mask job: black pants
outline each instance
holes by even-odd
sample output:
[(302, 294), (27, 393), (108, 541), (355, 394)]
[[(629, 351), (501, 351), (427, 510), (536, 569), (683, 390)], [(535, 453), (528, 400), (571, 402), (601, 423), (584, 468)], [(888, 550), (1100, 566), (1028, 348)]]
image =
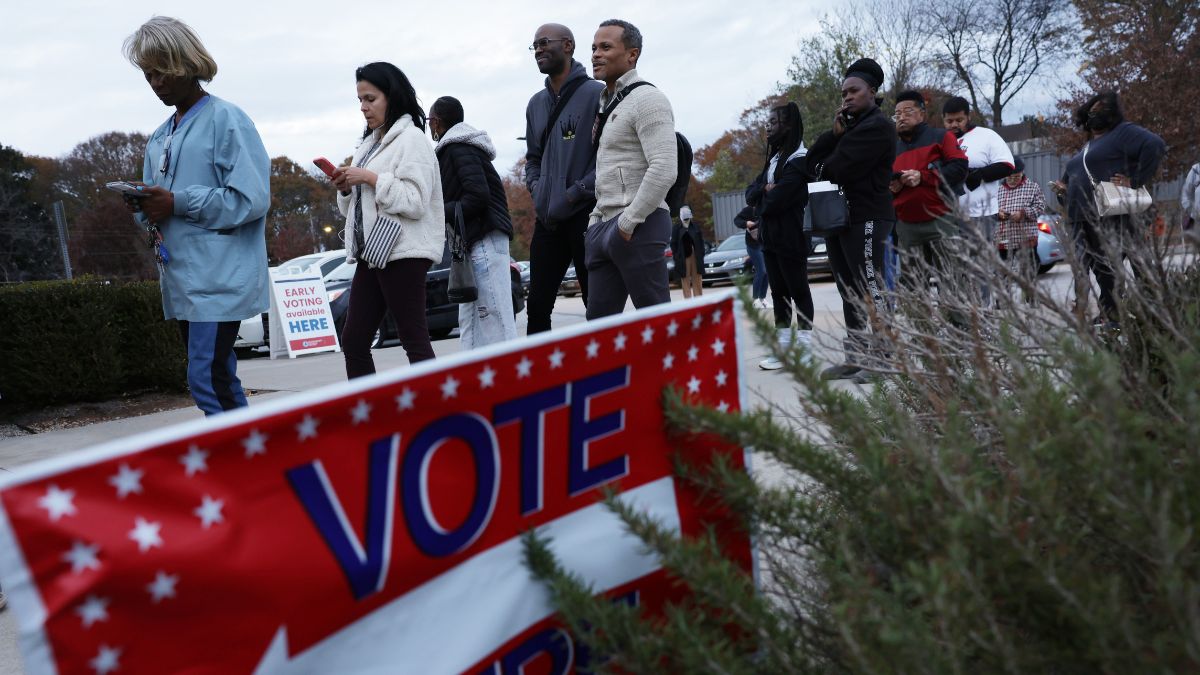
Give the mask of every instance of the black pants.
[(560, 285), (567, 269), (573, 262), (585, 307), (588, 301), (588, 272), (586, 267), (584, 239), (589, 213), (585, 211), (565, 223), (561, 223), (553, 230), (546, 228), (540, 221), (536, 223), (530, 247), (530, 284), (527, 302), (527, 333), (532, 334), (550, 330), (552, 313)]
[[(1135, 220), (1142, 221), (1138, 216), (1111, 216), (1098, 218), (1098, 223), (1084, 221), (1075, 223), (1076, 234), (1083, 242), (1083, 261), (1095, 277), (1100, 290), (1098, 300), (1102, 312), (1108, 319), (1117, 319), (1117, 294), (1115, 290), (1117, 277), (1112, 264), (1122, 264), (1125, 257), (1125, 249), (1139, 245), (1138, 236), (1135, 230)], [(1141, 264), (1135, 255), (1132, 266), (1135, 277), (1141, 277)], [(1115, 261), (1111, 260), (1109, 253), (1117, 253), (1121, 258)]]
[(789, 328), (792, 324), (792, 304), (799, 313), (799, 330), (811, 330), (814, 313), (814, 305), (808, 279), (806, 256), (781, 256), (764, 247), (762, 251), (772, 298), (776, 328)]
[(429, 259), (413, 258), (391, 261), (384, 268), (372, 269), (363, 262), (357, 264), (350, 291), (351, 295), (341, 339), (348, 379), (376, 373), (370, 347), (375, 335), (386, 313), (390, 310), (397, 326), (400, 340), (411, 363), (435, 358), (428, 330), (426, 315), (426, 275), (432, 264)]
[(837, 286), (843, 301), (844, 320), (851, 337), (867, 328), (868, 318), (858, 305), (872, 298), (875, 306), (883, 311), (886, 307), (882, 294), (884, 279), (884, 264), (886, 248), (895, 220), (877, 220), (850, 224), (836, 235), (827, 236), (826, 241), (830, 262), (833, 269)]

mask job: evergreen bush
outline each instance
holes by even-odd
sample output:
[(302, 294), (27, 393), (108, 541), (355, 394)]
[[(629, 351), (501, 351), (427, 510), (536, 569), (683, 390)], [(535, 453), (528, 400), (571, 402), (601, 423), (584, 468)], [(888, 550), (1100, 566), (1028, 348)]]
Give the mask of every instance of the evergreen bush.
[(158, 283), (154, 282), (112, 283), (90, 277), (71, 281), (33, 282), (0, 287), (0, 313), (8, 322), (0, 334), (0, 404), (22, 408), (77, 401), (95, 401), (146, 390), (180, 391), (186, 389), (186, 356), (175, 322), (163, 321)]
[[(608, 660), (606, 668), (631, 672), (820, 673), (1200, 673), (1200, 354), (1200, 265), (1146, 245), (1130, 252), (1137, 278), (1123, 269), (1119, 324), (1094, 326), (1088, 319), (1086, 296), (1074, 307), (1008, 268), (994, 255), (955, 255), (963, 279), (938, 278), (938, 291), (897, 291), (886, 322), (875, 312), (876, 383), (862, 388), (825, 383), (796, 350), (779, 351), (768, 317), (753, 315), (757, 337), (785, 362), (806, 417), (797, 423), (768, 409), (729, 415), (688, 405), (673, 391), (664, 395), (670, 423), (678, 433), (715, 433), (755, 451), (755, 461), (779, 466), (786, 479), (767, 483), (724, 466), (702, 472), (679, 457), (679, 474), (734, 509), (757, 544), (759, 588), (708, 539), (683, 541), (611, 498), (607, 503), (694, 595), (658, 620), (598, 598), (557, 562), (536, 532), (526, 536), (527, 564), (549, 589), (568, 626)], [(977, 285), (989, 278), (997, 298), (993, 308), (981, 311)], [(1068, 250), (1075, 275), (1087, 274)]]

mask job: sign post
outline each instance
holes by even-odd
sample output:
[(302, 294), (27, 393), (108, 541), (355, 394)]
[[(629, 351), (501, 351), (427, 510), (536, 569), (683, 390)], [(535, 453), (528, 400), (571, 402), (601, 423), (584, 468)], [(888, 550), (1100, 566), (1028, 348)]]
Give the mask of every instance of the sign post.
[(716, 532), (724, 549), (751, 572), (750, 541), (728, 512), (673, 475), (676, 453), (703, 467), (720, 457), (744, 467), (744, 450), (709, 436), (668, 436), (661, 402), (664, 388), (673, 387), (691, 402), (734, 412), (742, 403), (734, 298), (718, 293), (576, 326), (330, 386), (56, 458), (0, 476), (0, 581), (17, 617), (26, 667), (30, 673), (304, 672), (520, 673), (535, 660), (559, 673), (590, 669), (588, 652), (562, 629), (545, 588), (523, 566), (521, 534), (533, 528), (547, 536), (562, 565), (605, 596), (655, 615), (686, 592), (601, 501), (608, 488), (683, 538)]

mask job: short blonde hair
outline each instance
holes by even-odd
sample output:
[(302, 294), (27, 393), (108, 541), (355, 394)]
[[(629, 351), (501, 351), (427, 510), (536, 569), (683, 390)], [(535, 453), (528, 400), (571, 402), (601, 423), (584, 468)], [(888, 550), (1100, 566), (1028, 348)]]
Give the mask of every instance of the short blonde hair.
[(132, 64), (144, 71), (179, 77), (193, 77), (206, 82), (211, 81), (217, 73), (217, 65), (192, 28), (177, 19), (163, 16), (154, 16), (124, 41), (123, 50), (126, 57)]

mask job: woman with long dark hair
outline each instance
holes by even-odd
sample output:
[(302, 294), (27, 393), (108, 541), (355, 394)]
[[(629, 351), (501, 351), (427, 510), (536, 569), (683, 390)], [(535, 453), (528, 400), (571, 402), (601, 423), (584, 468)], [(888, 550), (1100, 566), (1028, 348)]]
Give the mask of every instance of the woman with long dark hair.
[(896, 218), (890, 188), (898, 134), (892, 122), (881, 110), (878, 92), (884, 80), (883, 69), (874, 61), (864, 57), (847, 68), (842, 86), (843, 104), (834, 116), (833, 129), (821, 135), (814, 143), (806, 158), (811, 173), (841, 186), (848, 202), (848, 226), (825, 236), (830, 261), (842, 299), (847, 336), (844, 342), (845, 362), (823, 372), (825, 379), (852, 379), (865, 381), (870, 375), (863, 371), (865, 358), (871, 353), (867, 317), (861, 307), (869, 299), (878, 310), (886, 311), (886, 304), (883, 297), (885, 252)]
[(1083, 149), (1068, 161), (1062, 180), (1052, 184), (1052, 188), (1067, 208), (1068, 220), (1074, 234), (1083, 244), (1084, 262), (1094, 275), (1099, 286), (1100, 313), (1093, 322), (1100, 325), (1117, 325), (1117, 300), (1114, 291), (1116, 279), (1109, 253), (1122, 257), (1125, 250), (1138, 241), (1142, 217), (1128, 215), (1098, 216), (1095, 204), (1095, 182), (1109, 181), (1119, 186), (1137, 188), (1148, 185), (1155, 175), (1166, 150), (1165, 142), (1157, 135), (1125, 120), (1118, 94), (1108, 91), (1094, 95), (1075, 111), (1073, 118), (1076, 125), (1091, 136)]
[(356, 69), (357, 95), (367, 125), (350, 165), (337, 168), (332, 179), (339, 192), (338, 207), (346, 217), (347, 260), (358, 262), (352, 283), (347, 317), (341, 340), (349, 379), (375, 373), (370, 344), (386, 312), (390, 310), (398, 329), (400, 339), (411, 363), (434, 358), (426, 321), (425, 285), (428, 268), (443, 257), (445, 241), (442, 188), (438, 163), (425, 132), (426, 120), (412, 84), (400, 69), (390, 63), (374, 62)]
[[(804, 212), (808, 199), (808, 173), (803, 142), (803, 122), (797, 103), (791, 102), (773, 109), (769, 114), (767, 128), (769, 149), (763, 171), (745, 193), (747, 204), (755, 210), (755, 230), (762, 244), (762, 250), (772, 296), (778, 343), (785, 349), (790, 345), (793, 333), (793, 308), (799, 314), (795, 340), (804, 348), (805, 358), (812, 360), (812, 326), (814, 307), (808, 280), (807, 261), (811, 239), (803, 230)], [(763, 370), (781, 369), (782, 363), (772, 355), (759, 364)]]

